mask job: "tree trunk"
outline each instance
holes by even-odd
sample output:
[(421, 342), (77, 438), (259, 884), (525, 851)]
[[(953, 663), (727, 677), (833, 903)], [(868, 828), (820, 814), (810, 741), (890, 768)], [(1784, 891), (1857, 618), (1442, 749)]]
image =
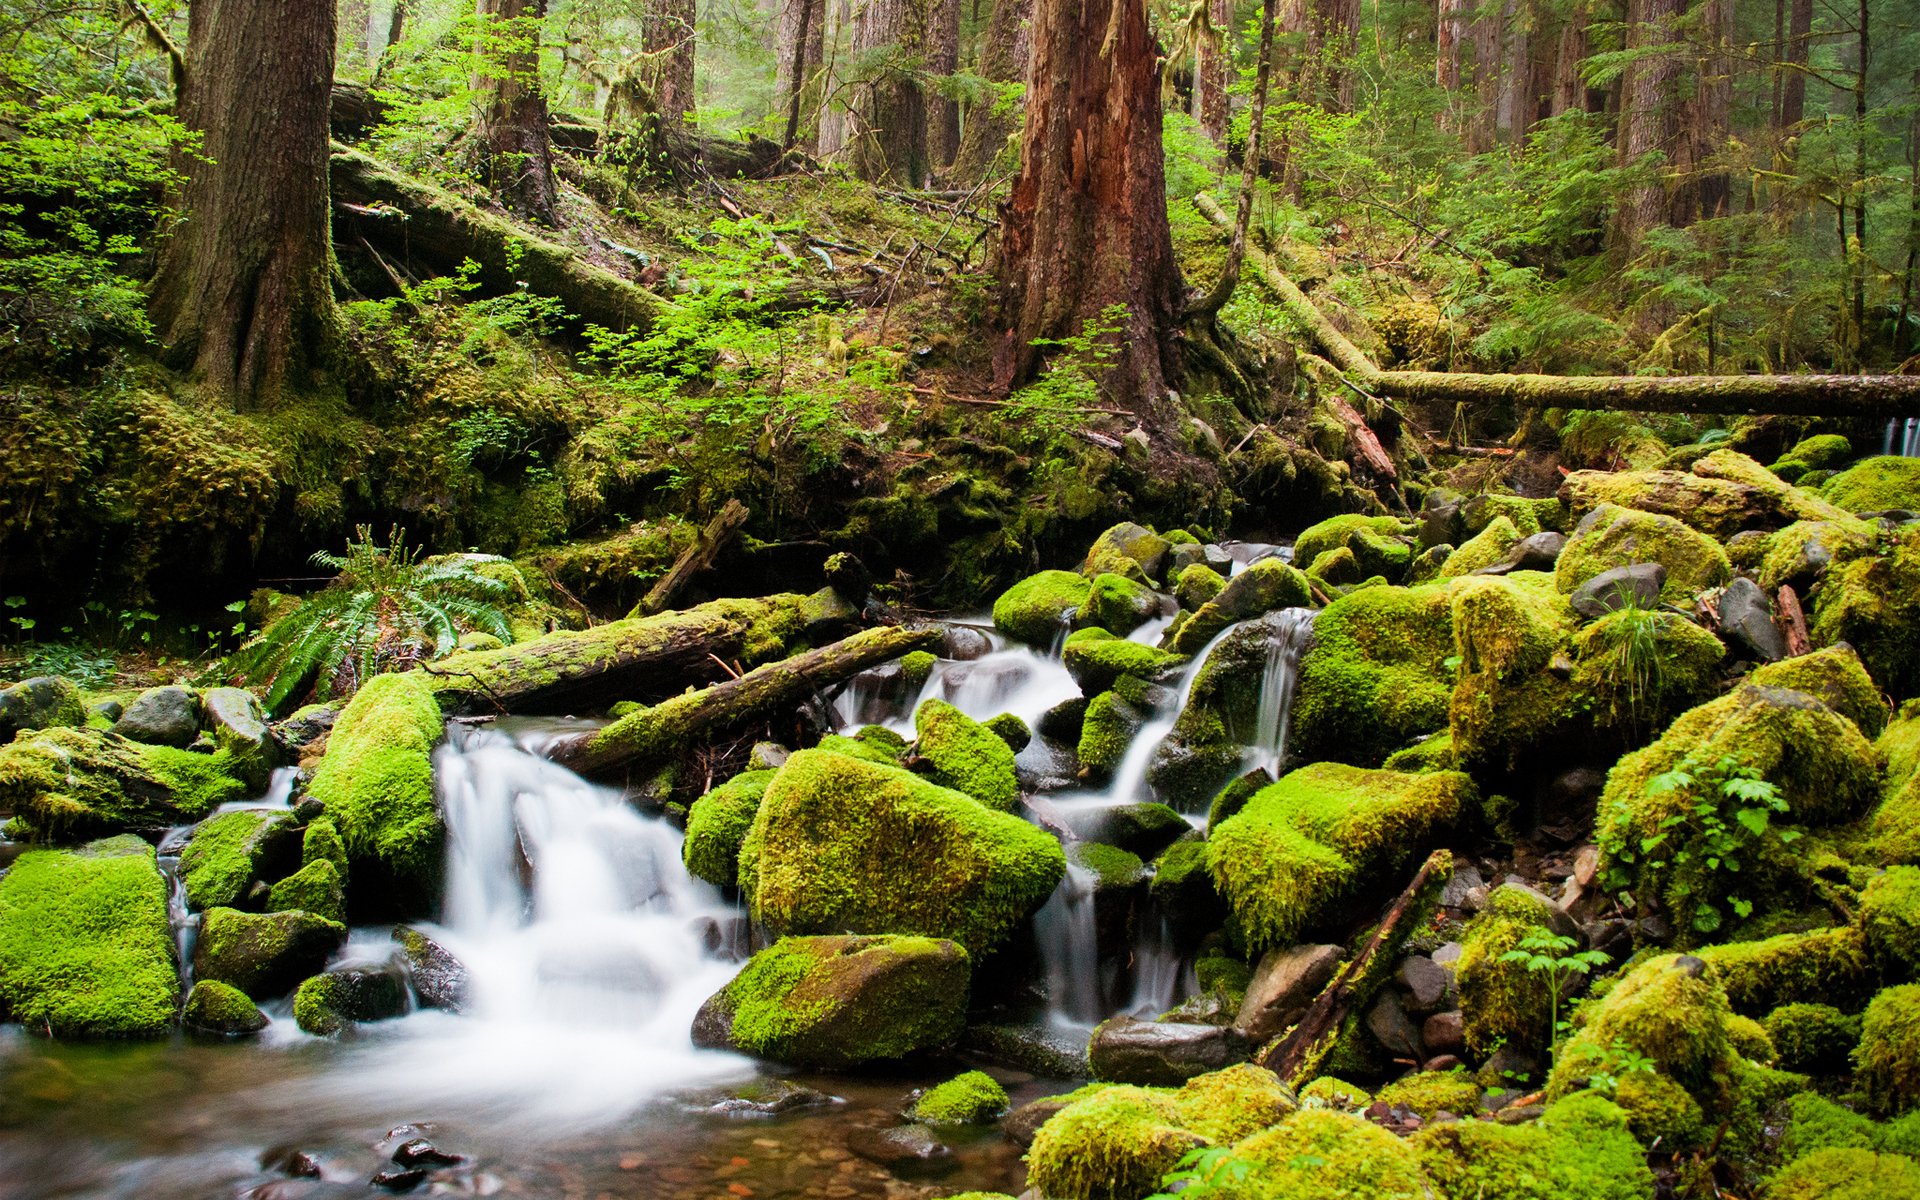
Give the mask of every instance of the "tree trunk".
[(1188, 311), (1188, 318), (1201, 317), (1211, 318), (1228, 302), (1237, 286), (1243, 264), (1262, 148), (1276, 17), (1276, 0), (1263, 0), (1254, 96), (1251, 104), (1249, 141), (1242, 158), (1242, 177), (1227, 261), (1220, 280), (1208, 294)]
[(371, 0), (339, 0), (337, 70), (343, 74), (356, 72), (368, 61), (370, 40)]
[(854, 17), (851, 54), (868, 74), (856, 83), (849, 109), (848, 150), (855, 173), (866, 180), (919, 188), (926, 180), (928, 160), (926, 99), (911, 67), (925, 59), (930, 0), (869, 0)]
[(695, 0), (648, 0), (642, 29), (643, 52), (660, 57), (653, 64), (651, 75), (658, 112), (663, 123), (673, 128), (685, 122), (696, 106), (695, 87), (696, 23)]
[(1586, 85), (1580, 73), (1580, 64), (1589, 54), (1587, 30), (1591, 18), (1587, 5), (1581, 4), (1575, 8), (1561, 27), (1554, 55), (1553, 72), (1550, 85), (1549, 116), (1557, 116), (1570, 111), (1585, 111), (1588, 107)]
[[(844, 78), (844, 68), (838, 62), (851, 21), (850, 0), (822, 0), (829, 3), (832, 20), (826, 41), (833, 49), (823, 82), (823, 96), (835, 94)], [(818, 155), (823, 159), (838, 159), (843, 153), (847, 144), (849, 116), (843, 102), (828, 103), (823, 100), (821, 107), (818, 140)]]
[(1451, 125), (1455, 115), (1452, 111), (1460, 81), (1460, 25), (1468, 11), (1464, 0), (1437, 0), (1435, 38), (1436, 60), (1436, 84), (1440, 90), (1448, 94), (1448, 108), (1441, 111), (1441, 124), (1444, 129)]
[(710, 520), (697, 537), (635, 607), (630, 616), (651, 616), (667, 610), (679, 593), (696, 576), (712, 567), (716, 559), (732, 542), (749, 517), (748, 509), (736, 499), (729, 499), (725, 506)]
[[(1679, 134), (1680, 105), (1676, 96), (1682, 65), (1676, 52), (1644, 54), (1627, 66), (1623, 75), (1617, 148), (1621, 166), (1634, 166), (1649, 154), (1660, 154), (1671, 164)], [(1668, 191), (1656, 176), (1635, 186), (1616, 211), (1614, 234), (1618, 251), (1627, 259), (1636, 254), (1644, 234), (1667, 219)], [(1686, 11), (1686, 0), (1628, 0), (1628, 49), (1644, 49), (1673, 42), (1679, 37), (1674, 25)]]
[(153, 324), (169, 363), (190, 371), (202, 389), (240, 405), (311, 385), (335, 360), (341, 332), (330, 285), (333, 266), (327, 174), (329, 111), (335, 47), (334, 6), (265, 0), (198, 0), (190, 7), (187, 64), (177, 112), (185, 126), (202, 136), (196, 154), (183, 154), (178, 163), (186, 178), (172, 206), (180, 216), (161, 245), (151, 296)]
[(1468, 154), (1485, 153), (1495, 145), (1504, 18), (1503, 10), (1497, 7), (1475, 5), (1463, 0), (1465, 10), (1471, 14), (1468, 41), (1472, 54), (1472, 78), (1475, 103), (1466, 131)]
[(1144, 0), (1037, 0), (1021, 168), (1003, 212), (1000, 273), (1005, 341), (996, 353), (995, 382), (1001, 389), (1026, 383), (1039, 373), (1041, 353), (1034, 340), (1074, 337), (1116, 305), (1124, 309), (1104, 399), (1135, 414), (1151, 435), (1170, 432), (1176, 417), (1166, 391), (1180, 369), (1175, 333), (1182, 306), (1182, 281), (1173, 252), (1166, 205), (1156, 45), (1148, 29)]
[(1233, 71), (1233, 0), (1209, 0), (1209, 20), (1216, 38), (1200, 45), (1196, 77), (1197, 115), (1203, 128), (1217, 145), (1226, 146), (1230, 112), (1229, 92)]
[[(1030, 43), (1028, 19), (1034, 0), (996, 0), (982, 42), (976, 73), (994, 84), (1010, 84), (1025, 80)], [(956, 182), (971, 185), (982, 179), (1017, 127), (1013, 112), (994, 113), (995, 101), (970, 109), (952, 173)]]
[(1781, 131), (1789, 130), (1800, 123), (1804, 116), (1806, 78), (1803, 70), (1807, 65), (1813, 13), (1813, 0), (1789, 0), (1790, 6), (1787, 31), (1782, 51), (1783, 64), (1775, 128)]
[(1732, 135), (1733, 0), (1706, 0), (1695, 9), (1699, 22), (1699, 37), (1704, 44), (1698, 58), (1698, 75), (1690, 101), (1685, 105), (1674, 165), (1678, 179), (1669, 206), (1669, 220), (1677, 226), (1725, 213), (1731, 188), (1726, 172), (1709, 169), (1708, 162), (1727, 147)]
[(487, 100), (480, 126), (489, 189), (511, 210), (524, 217), (550, 226), (557, 224), (555, 209), (557, 190), (553, 172), (546, 101), (539, 80), (539, 51), (547, 0), (478, 0), (479, 13), (488, 19), (482, 36), (485, 45), (482, 72), (476, 83)]
[[(926, 69), (930, 75), (951, 76), (958, 71), (960, 32), (960, 0), (930, 0), (927, 40)], [(927, 95), (927, 151), (930, 169), (942, 171), (954, 162), (960, 143), (960, 111), (958, 102), (935, 91)]]
[(1532, 124), (1534, 103), (1533, 86), (1532, 22), (1536, 15), (1524, 0), (1508, 0), (1504, 5), (1501, 78), (1495, 121), (1497, 137), (1500, 141), (1511, 144), (1523, 142)]
[(785, 117), (784, 147), (812, 154), (818, 147), (818, 109), (823, 89), (818, 77), (824, 60), (826, 20), (826, 0), (783, 0), (780, 6), (776, 39), (777, 90)]

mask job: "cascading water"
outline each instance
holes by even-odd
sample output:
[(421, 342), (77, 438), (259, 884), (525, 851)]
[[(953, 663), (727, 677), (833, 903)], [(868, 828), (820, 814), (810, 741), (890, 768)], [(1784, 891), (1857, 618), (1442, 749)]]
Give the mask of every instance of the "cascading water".
[(1277, 777), (1284, 759), (1300, 659), (1310, 645), (1315, 612), (1305, 608), (1286, 609), (1265, 620), (1276, 627), (1269, 645), (1257, 711), (1252, 767), (1266, 769)]
[(1888, 419), (1883, 440), (1883, 455), (1920, 458), (1920, 417), (1896, 418)]
[(1050, 1019), (1059, 1024), (1088, 1028), (1106, 1016), (1098, 967), (1095, 902), (1097, 877), (1093, 871), (1070, 864), (1062, 881), (1034, 919), (1036, 937), (1045, 974)]

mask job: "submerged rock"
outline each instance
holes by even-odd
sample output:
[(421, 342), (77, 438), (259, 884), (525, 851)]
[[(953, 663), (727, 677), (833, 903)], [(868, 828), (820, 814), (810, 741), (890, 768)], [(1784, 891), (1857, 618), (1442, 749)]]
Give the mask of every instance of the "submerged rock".
[(848, 1134), (846, 1144), (854, 1153), (898, 1173), (914, 1174), (948, 1170), (958, 1165), (952, 1161), (952, 1152), (927, 1125), (915, 1123), (886, 1129), (857, 1128)]

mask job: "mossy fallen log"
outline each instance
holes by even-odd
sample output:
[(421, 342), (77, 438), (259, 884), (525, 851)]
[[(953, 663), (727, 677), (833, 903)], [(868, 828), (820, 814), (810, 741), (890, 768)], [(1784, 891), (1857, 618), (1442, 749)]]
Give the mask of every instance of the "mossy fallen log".
[[(1354, 345), (1263, 251), (1249, 245), (1246, 259), (1288, 313), (1305, 327), (1320, 350), (1361, 389), (1409, 399), (1477, 403), (1504, 399), (1522, 406), (1665, 412), (1886, 417), (1920, 415), (1920, 376), (1864, 375), (1595, 376), (1383, 370)], [(1196, 207), (1215, 224), (1231, 229), (1233, 218), (1205, 193), (1195, 196)]]
[(582, 774), (602, 776), (622, 770), (658, 765), (724, 729), (773, 714), (825, 686), (916, 650), (934, 650), (942, 641), (938, 628), (884, 627), (864, 631), (838, 642), (760, 667), (740, 677), (676, 697), (627, 715), (602, 730), (570, 736), (555, 743), (548, 752), (553, 760)]
[(435, 692), (444, 711), (458, 713), (565, 714), (598, 711), (618, 701), (660, 699), (725, 676), (727, 662), (752, 665), (780, 658), (805, 625), (802, 595), (780, 594), (758, 599), (722, 599), (690, 609), (613, 622), (582, 631), (562, 631), (500, 649), (460, 653), (417, 668)]

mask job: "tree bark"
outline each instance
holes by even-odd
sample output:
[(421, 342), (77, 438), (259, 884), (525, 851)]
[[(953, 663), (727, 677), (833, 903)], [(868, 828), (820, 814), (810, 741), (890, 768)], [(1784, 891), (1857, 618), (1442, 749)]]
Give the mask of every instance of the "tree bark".
[(1790, 5), (1787, 30), (1782, 51), (1782, 68), (1775, 128), (1783, 132), (1796, 126), (1804, 119), (1805, 89), (1813, 10), (1812, 0), (1789, 0)]
[(1209, 21), (1216, 38), (1205, 42), (1199, 48), (1196, 76), (1197, 116), (1204, 130), (1217, 145), (1226, 146), (1230, 116), (1229, 90), (1232, 82), (1233, 55), (1232, 50), (1234, 5), (1231, 0), (1209, 0)]
[(712, 518), (696, 538), (638, 604), (630, 615), (638, 617), (657, 614), (667, 609), (682, 589), (699, 573), (711, 567), (718, 556), (731, 542), (748, 519), (749, 511), (736, 499), (729, 499), (721, 511)]
[(557, 224), (555, 205), (558, 194), (553, 172), (546, 101), (539, 79), (539, 52), (547, 0), (478, 0), (479, 12), (485, 18), (483, 66), (477, 85), (487, 99), (479, 127), (489, 188), (512, 212), (549, 226)]
[(643, 52), (659, 56), (650, 74), (662, 123), (674, 128), (685, 122), (696, 106), (695, 87), (696, 26), (695, 0), (647, 0), (647, 9), (642, 28)]
[(1506, 143), (1523, 143), (1532, 124), (1534, 108), (1531, 23), (1535, 16), (1526, 0), (1507, 0), (1503, 12), (1501, 76), (1495, 122), (1497, 138)]
[(728, 728), (770, 717), (828, 685), (916, 650), (931, 650), (941, 645), (942, 633), (936, 628), (887, 627), (867, 630), (839, 642), (754, 669), (744, 675), (678, 696), (628, 715), (599, 731), (568, 736), (555, 742), (548, 752), (550, 759), (583, 775), (602, 776), (621, 771), (640, 771), (666, 763)]
[[(995, 0), (982, 41), (976, 73), (994, 84), (1012, 84), (1026, 79), (1030, 45), (1028, 17), (1032, 10), (1034, 0)], [(995, 113), (993, 101), (970, 109), (952, 172), (955, 181), (969, 186), (981, 180), (1012, 136), (1017, 124), (1013, 112)]]
[(1000, 310), (1005, 339), (995, 356), (995, 383), (1003, 389), (1028, 382), (1039, 372), (1041, 356), (1034, 340), (1074, 337), (1116, 305), (1124, 308), (1112, 367), (1103, 383), (1106, 400), (1133, 413), (1151, 435), (1169, 432), (1178, 417), (1168, 399), (1168, 380), (1179, 377), (1179, 352), (1175, 339), (1184, 290), (1173, 250), (1166, 206), (1156, 46), (1148, 28), (1143, 0), (1037, 0), (1020, 173), (1003, 210), (1000, 275), (1004, 290)]
[[(837, 159), (845, 152), (848, 136), (849, 115), (843, 102), (827, 103), (823, 101), (820, 111), (818, 142), (818, 155), (823, 159)], [(829, 4), (832, 20), (826, 43), (834, 48), (823, 82), (823, 95), (834, 95), (844, 78), (844, 66), (838, 62), (841, 45), (851, 24), (850, 0), (822, 0)]]
[(1732, 136), (1733, 0), (1706, 0), (1695, 9), (1699, 20), (1699, 36), (1704, 43), (1698, 58), (1698, 76), (1682, 122), (1675, 167), (1679, 179), (1669, 206), (1669, 218), (1675, 226), (1726, 213), (1731, 184), (1725, 172), (1709, 168), (1709, 161), (1726, 148)]
[(1463, 0), (1438, 0), (1436, 14), (1436, 85), (1443, 91), (1450, 94), (1458, 90), (1460, 79), (1460, 55), (1459, 26), (1467, 10)]
[[(930, 75), (951, 76), (957, 72), (959, 63), (960, 22), (960, 0), (930, 0), (927, 36), (926, 70)], [(934, 91), (926, 96), (927, 152), (930, 169), (938, 172), (951, 166), (957, 154), (961, 136), (960, 109), (957, 101)]]
[(855, 173), (863, 179), (909, 187), (923, 186), (928, 171), (927, 109), (924, 94), (911, 68), (926, 59), (930, 0), (869, 0), (854, 16), (852, 55), (869, 76), (856, 82), (849, 107), (848, 152)]
[(1588, 106), (1586, 85), (1580, 73), (1580, 64), (1589, 54), (1587, 29), (1591, 19), (1587, 4), (1579, 4), (1561, 25), (1555, 51), (1549, 97), (1549, 116), (1557, 116), (1570, 111), (1586, 111)]
[[(1659, 153), (1670, 165), (1680, 133), (1681, 106), (1677, 94), (1682, 65), (1676, 52), (1644, 54), (1626, 67), (1623, 75), (1617, 147), (1621, 167), (1638, 165), (1647, 155)], [(1636, 185), (1620, 204), (1614, 223), (1615, 244), (1623, 257), (1634, 256), (1646, 232), (1666, 222), (1669, 193), (1657, 177)], [(1677, 40), (1676, 24), (1686, 11), (1686, 0), (1628, 0), (1627, 48), (1643, 50)]]
[(179, 157), (185, 181), (172, 203), (180, 218), (166, 231), (151, 292), (152, 319), (167, 362), (190, 372), (201, 388), (238, 406), (313, 385), (335, 360), (342, 334), (330, 284), (333, 266), (327, 174), (329, 107), (335, 48), (334, 6), (269, 0), (196, 0), (189, 12), (189, 39), (178, 113), (185, 126), (202, 137), (197, 153)]
[(826, 0), (783, 0), (780, 6), (776, 36), (777, 93), (786, 119), (782, 146), (812, 154), (818, 147), (818, 110), (823, 88), (818, 77), (824, 60), (826, 21)]

